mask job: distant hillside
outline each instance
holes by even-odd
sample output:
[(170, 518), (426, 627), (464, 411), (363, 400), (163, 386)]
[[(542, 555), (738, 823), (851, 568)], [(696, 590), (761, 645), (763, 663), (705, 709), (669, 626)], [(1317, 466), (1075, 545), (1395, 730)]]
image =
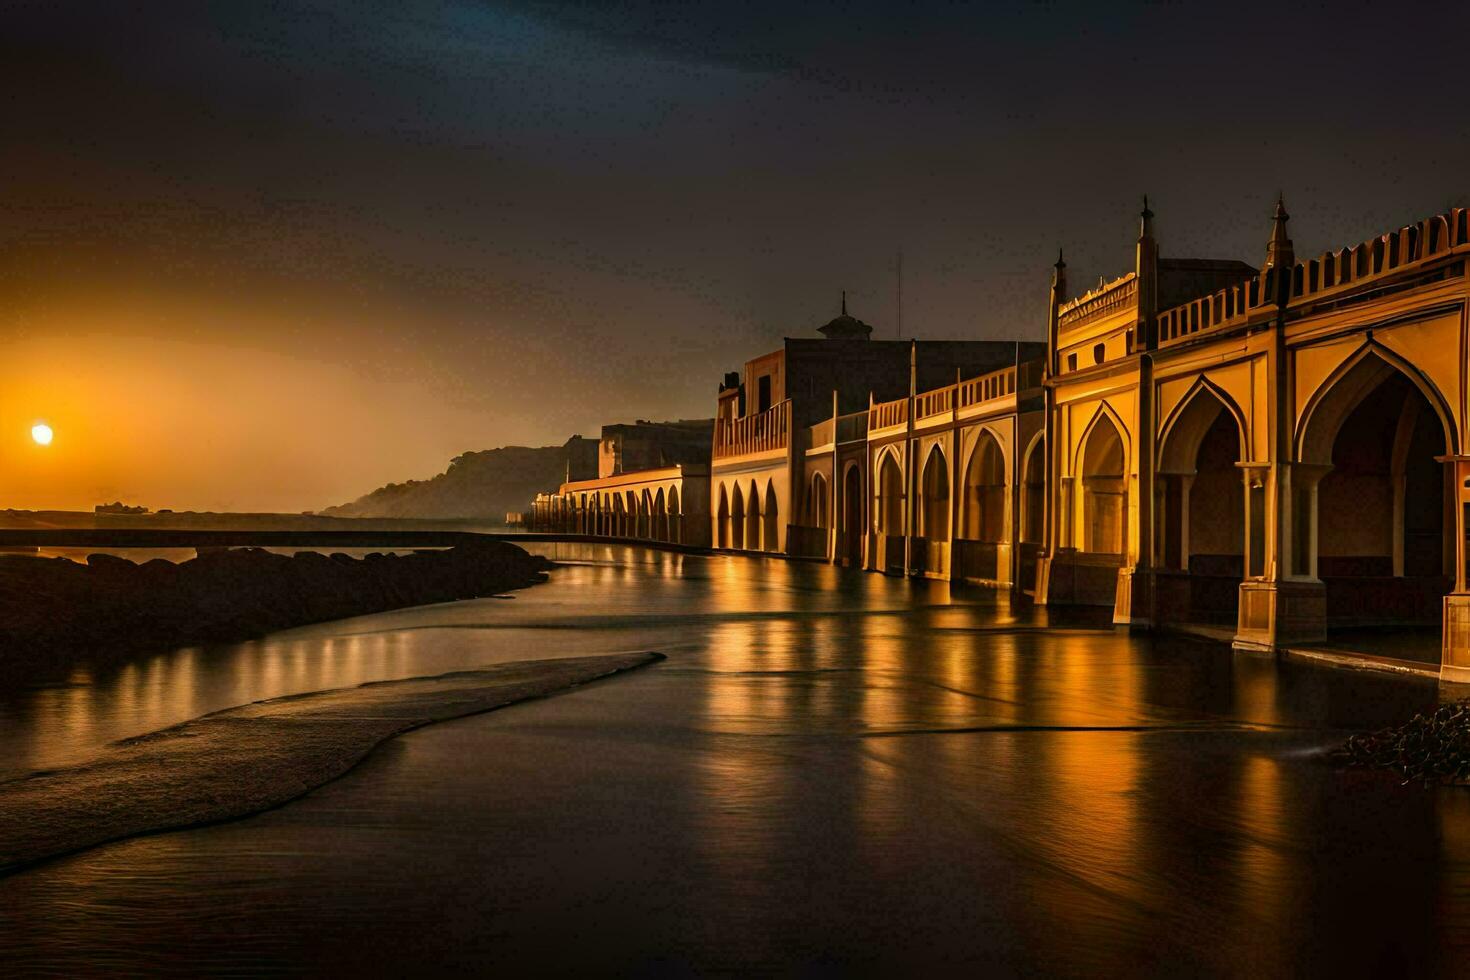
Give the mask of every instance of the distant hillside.
[(557, 488), (566, 477), (569, 456), (575, 444), (588, 442), (575, 437), (565, 445), (533, 448), (516, 446), (466, 453), (454, 458), (445, 472), (428, 479), (389, 484), (349, 503), (324, 509), (321, 514), (342, 517), (423, 518), (474, 518), (502, 521), (507, 512), (528, 510), (535, 494)]

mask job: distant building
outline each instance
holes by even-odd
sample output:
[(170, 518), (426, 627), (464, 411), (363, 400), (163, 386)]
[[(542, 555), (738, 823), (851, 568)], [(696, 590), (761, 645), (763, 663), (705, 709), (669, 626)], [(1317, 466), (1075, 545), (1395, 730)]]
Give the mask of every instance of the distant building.
[(710, 527), (707, 507), (710, 451), (714, 419), (605, 424), (598, 442), (597, 471), (593, 477), (565, 481), (556, 491), (538, 495), (533, 505), (532, 525), (535, 530), (583, 535), (636, 539), (703, 547), (710, 544)]
[[(746, 362), (743, 372), (727, 374), (719, 389), (711, 479), (711, 503), (717, 547), (863, 562), (874, 567), (887, 567), (877, 549), (902, 550), (916, 523), (902, 517), (916, 497), (906, 483), (889, 489), (903, 501), (874, 500), (873, 467), (866, 458), (870, 427), (884, 430), (883, 437), (897, 436), (901, 445), (889, 449), (903, 468), (920, 447), (908, 425), (907, 406), (914, 393), (1014, 369), (1018, 362), (1043, 357), (1044, 344), (1007, 341), (872, 341), (870, 327), (847, 312), (845, 300), (840, 315), (817, 329), (823, 338), (787, 338), (779, 349)], [(928, 569), (936, 575), (949, 575), (946, 567)], [(902, 407), (881, 408), (897, 400)]]

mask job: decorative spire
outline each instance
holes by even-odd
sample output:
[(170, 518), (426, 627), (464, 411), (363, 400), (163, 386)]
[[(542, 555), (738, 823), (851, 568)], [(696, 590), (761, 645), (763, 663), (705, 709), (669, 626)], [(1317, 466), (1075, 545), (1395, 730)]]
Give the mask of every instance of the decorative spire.
[(841, 315), (847, 315), (846, 298), (846, 291), (842, 289), (841, 298)]
[(1279, 193), (1273, 219), (1271, 236), (1268, 242), (1267, 256), (1264, 269), (1268, 270), (1277, 268), (1294, 266), (1294, 251), (1293, 244), (1287, 233), (1286, 226), (1290, 218), (1284, 204), (1284, 196)]
[(1143, 206), (1140, 216), (1140, 238), (1153, 238), (1153, 230), (1152, 221), (1154, 214), (1150, 209), (1146, 193), (1143, 197)]
[(1066, 269), (1066, 264), (1063, 255), (1063, 249), (1059, 246), (1058, 257), (1054, 267), (1057, 269)]

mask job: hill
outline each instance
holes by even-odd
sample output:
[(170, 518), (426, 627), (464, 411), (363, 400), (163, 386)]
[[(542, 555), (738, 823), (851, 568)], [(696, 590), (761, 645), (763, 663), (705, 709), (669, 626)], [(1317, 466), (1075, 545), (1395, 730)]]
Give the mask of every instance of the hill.
[(475, 518), (502, 522), (507, 512), (528, 510), (535, 494), (555, 489), (566, 479), (569, 459), (576, 454), (585, 455), (589, 441), (595, 466), (595, 441), (574, 437), (562, 446), (530, 447), (513, 446), (465, 453), (452, 459), (447, 470), (428, 479), (389, 484), (351, 502), (323, 509), (323, 515), (342, 517), (403, 518)]

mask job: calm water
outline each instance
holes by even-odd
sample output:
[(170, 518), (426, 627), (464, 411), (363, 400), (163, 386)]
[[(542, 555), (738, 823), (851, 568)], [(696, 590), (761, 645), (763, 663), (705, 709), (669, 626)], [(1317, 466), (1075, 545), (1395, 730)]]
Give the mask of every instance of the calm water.
[(0, 762), (9, 773), (77, 761), (108, 741), (258, 698), (509, 660), (656, 649), (668, 662), (563, 696), (425, 729), (386, 745), (352, 774), (288, 807), (232, 824), (123, 842), (0, 880), (0, 969), (8, 973), (472, 973), (893, 972), (1209, 975), (1457, 973), (1470, 959), (1470, 791), (1425, 791), (1327, 766), (1320, 756), (1350, 729), (1389, 723), (1436, 699), (1432, 683), (1234, 657), (1220, 647), (1128, 636), (1075, 621), (1059, 632), (1037, 632), (1038, 617), (993, 596), (797, 564), (563, 545), (556, 556), (580, 560), (515, 598), (426, 607), (282, 633), (260, 642), (171, 653), (13, 697), (0, 708)]

